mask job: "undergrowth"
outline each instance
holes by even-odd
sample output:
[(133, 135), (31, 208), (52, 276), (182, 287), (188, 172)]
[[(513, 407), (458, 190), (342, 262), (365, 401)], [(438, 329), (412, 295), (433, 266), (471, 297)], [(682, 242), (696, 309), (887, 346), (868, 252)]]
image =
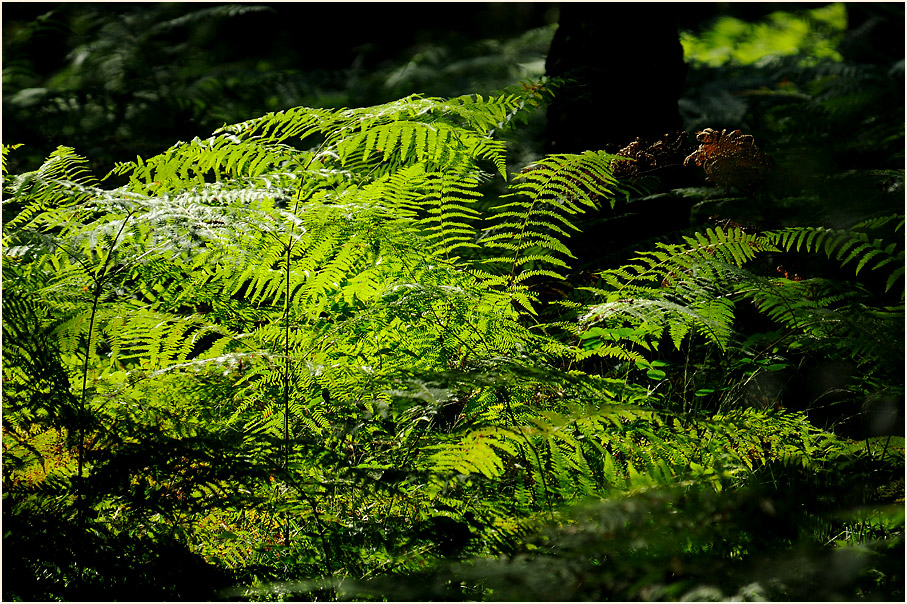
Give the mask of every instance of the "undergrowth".
[[(496, 93), (443, 99), (417, 96), (362, 109), (293, 108), (221, 128), (208, 138), (177, 143), (159, 155), (119, 164), (99, 181), (73, 149), (60, 147), (36, 171), (4, 176), (3, 274), (4, 545), (18, 553), (5, 567), (4, 599), (79, 599), (246, 597), (520, 599), (765, 596), (798, 597), (804, 586), (769, 566), (804, 556), (817, 563), (806, 574), (820, 583), (824, 558), (858, 560), (829, 596), (897, 592), (896, 564), (869, 561), (863, 550), (903, 552), (903, 518), (890, 505), (902, 500), (903, 439), (876, 441), (864, 452), (770, 390), (771, 381), (808, 357), (847, 362), (855, 368), (846, 389), (855, 402), (904, 397), (893, 333), (903, 333), (903, 215), (879, 211), (843, 228), (789, 225), (754, 230), (732, 225), (709, 227), (640, 252), (556, 303), (539, 292), (571, 278), (571, 238), (583, 214), (626, 203), (646, 185), (620, 182), (612, 175), (615, 156), (600, 151), (546, 156), (517, 174), (508, 169), (505, 136), (550, 93), (543, 81)], [(826, 273), (800, 276), (766, 267), (787, 253), (819, 260)], [(888, 490), (857, 501), (837, 495), (868, 474)], [(497, 198), (485, 184), (504, 181), (507, 193)]]

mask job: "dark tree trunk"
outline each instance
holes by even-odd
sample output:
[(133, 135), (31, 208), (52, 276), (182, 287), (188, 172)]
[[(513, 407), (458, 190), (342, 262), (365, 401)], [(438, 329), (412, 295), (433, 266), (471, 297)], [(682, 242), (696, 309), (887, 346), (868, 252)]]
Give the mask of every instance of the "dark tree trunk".
[(677, 104), (687, 71), (677, 29), (676, 4), (626, 3), (563, 3), (561, 7), (559, 26), (551, 45), (546, 64), (548, 76), (570, 78), (570, 83), (559, 90), (548, 110), (547, 153), (575, 153), (590, 149), (616, 150), (639, 137), (654, 139), (683, 126)]
[(904, 3), (885, 3), (867, 2), (865, 3), (847, 3), (848, 30), (839, 50), (847, 60), (860, 63), (871, 63), (889, 66), (905, 57)]
[[(639, 137), (650, 142), (683, 127), (678, 105), (687, 71), (679, 38), (675, 4), (623, 3), (562, 3), (558, 29), (552, 42), (546, 64), (547, 75), (568, 80), (556, 93), (549, 107), (546, 140), (546, 153), (580, 153), (586, 150), (617, 151)], [(582, 229), (571, 241), (571, 249), (578, 258), (573, 265), (578, 270), (597, 270), (623, 259), (639, 242), (647, 237), (683, 228), (689, 224), (689, 204), (665, 197), (627, 206), (621, 203), (615, 210), (606, 206), (586, 215), (578, 221)]]

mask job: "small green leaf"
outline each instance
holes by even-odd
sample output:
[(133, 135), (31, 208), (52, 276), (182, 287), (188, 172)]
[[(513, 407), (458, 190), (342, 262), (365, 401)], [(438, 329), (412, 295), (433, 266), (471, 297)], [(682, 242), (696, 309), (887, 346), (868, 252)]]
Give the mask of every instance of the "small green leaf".
[(657, 380), (661, 380), (665, 379), (666, 375), (664, 371), (657, 369), (652, 369), (647, 371), (647, 375), (650, 379)]

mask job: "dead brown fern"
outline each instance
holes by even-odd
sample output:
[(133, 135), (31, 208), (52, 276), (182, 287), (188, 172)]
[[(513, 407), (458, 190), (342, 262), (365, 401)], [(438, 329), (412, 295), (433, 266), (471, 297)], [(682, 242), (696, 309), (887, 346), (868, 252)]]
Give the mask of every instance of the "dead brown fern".
[(705, 170), (707, 180), (712, 183), (727, 188), (735, 187), (744, 190), (751, 190), (764, 182), (775, 166), (774, 161), (757, 147), (752, 136), (742, 134), (740, 130), (727, 131), (723, 130), (719, 133), (716, 129), (708, 128), (697, 133), (698, 148), (684, 159), (684, 166), (694, 163)]

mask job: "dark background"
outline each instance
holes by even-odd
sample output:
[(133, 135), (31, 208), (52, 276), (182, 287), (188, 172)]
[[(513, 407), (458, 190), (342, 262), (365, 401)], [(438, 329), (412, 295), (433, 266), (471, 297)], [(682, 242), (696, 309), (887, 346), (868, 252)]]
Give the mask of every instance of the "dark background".
[[(437, 97), (488, 91), (515, 83), (517, 63), (528, 55), (515, 56), (507, 43), (536, 30), (540, 41), (532, 48), (536, 59), (547, 59), (547, 74), (574, 78), (550, 109), (544, 150), (568, 152), (626, 144), (638, 136), (656, 136), (685, 125), (675, 102), (684, 92), (688, 74), (677, 37), (677, 27), (697, 32), (724, 14), (754, 21), (776, 10), (794, 11), (821, 5), (804, 3), (283, 3), (241, 5), (222, 3), (18, 3), (3, 3), (3, 141), (27, 144), (13, 161), (13, 169), (33, 167), (59, 144), (73, 146), (105, 172), (113, 162), (158, 153), (177, 140), (206, 135), (221, 125), (293, 106), (363, 106), (418, 93)], [(848, 5), (849, 33), (841, 49), (850, 60), (880, 63), (903, 57), (903, 4), (856, 3)], [(548, 49), (552, 24), (560, 25)]]
[[(422, 3), (4, 3), (3, 18), (3, 142), (25, 144), (8, 158), (11, 173), (35, 169), (59, 144), (74, 147), (102, 177), (118, 162), (156, 155), (179, 141), (208, 136), (219, 127), (299, 105), (338, 108), (376, 105), (414, 94), (447, 97), (473, 93), (488, 94), (542, 73), (564, 80), (547, 109), (535, 114), (507, 140), (510, 169), (517, 171), (546, 153), (604, 149), (613, 153), (640, 137), (649, 142), (667, 133), (685, 129), (685, 155), (695, 148), (695, 132), (704, 128), (741, 129), (780, 165), (780, 196), (798, 195), (830, 175), (847, 170), (904, 169), (904, 5), (900, 3), (846, 3), (847, 29), (836, 45), (844, 61), (813, 61), (807, 56), (776, 56), (752, 65), (702, 65), (684, 57), (678, 31), (700, 35), (725, 16), (758, 23), (778, 10), (802, 16), (826, 3)], [(683, 169), (681, 160), (638, 183), (641, 194), (630, 204), (591, 215), (573, 244), (578, 268), (610, 265), (672, 233), (709, 225), (716, 208), (669, 191), (706, 184), (701, 170)], [(745, 220), (765, 229), (791, 223), (847, 226), (866, 213), (889, 209), (890, 199), (877, 203), (877, 197), (839, 187), (822, 191), (822, 205), (769, 201), (721, 211), (725, 219)]]

